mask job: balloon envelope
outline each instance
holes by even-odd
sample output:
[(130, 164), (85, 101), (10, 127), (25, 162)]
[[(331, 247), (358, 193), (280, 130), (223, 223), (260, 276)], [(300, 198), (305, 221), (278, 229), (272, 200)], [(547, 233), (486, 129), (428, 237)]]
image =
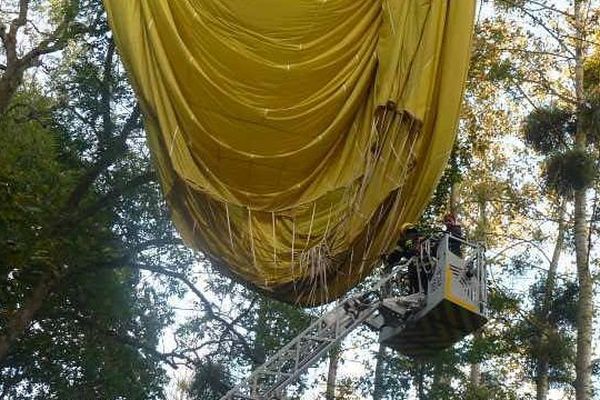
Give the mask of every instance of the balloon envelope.
[(225, 273), (278, 299), (312, 306), (339, 297), (365, 277), (397, 240), (403, 223), (416, 221), (426, 206), (444, 168), (453, 144), (469, 60), (474, 10), (474, 0), (187, 0), (104, 0), (118, 48), (144, 110), (149, 144), (175, 224), (185, 241), (208, 256)]

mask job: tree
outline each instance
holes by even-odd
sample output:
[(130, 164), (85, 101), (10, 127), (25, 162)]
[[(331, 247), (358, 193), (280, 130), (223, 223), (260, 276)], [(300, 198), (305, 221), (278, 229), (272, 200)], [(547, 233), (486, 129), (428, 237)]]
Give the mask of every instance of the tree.
[[(523, 62), (529, 69), (521, 69), (521, 82), (527, 82), (535, 96), (528, 96), (534, 108), (527, 122), (527, 134), (531, 143), (536, 143), (538, 151), (545, 153), (548, 157), (546, 172), (549, 185), (564, 196), (569, 196), (573, 199), (574, 215), (573, 222), (574, 242), (579, 290), (577, 313), (576, 399), (581, 400), (589, 399), (592, 395), (591, 374), (592, 321), (593, 317), (593, 284), (589, 263), (590, 241), (590, 226), (588, 222), (588, 193), (595, 177), (595, 157), (592, 150), (595, 144), (590, 124), (586, 122), (586, 116), (595, 113), (596, 104), (586, 83), (585, 66), (593, 36), (598, 10), (593, 1), (575, 0), (572, 7), (560, 9), (547, 2), (525, 2), (505, 1), (506, 5), (512, 8), (523, 18), (528, 18), (543, 31), (544, 40), (554, 40), (553, 45), (550, 49), (539, 40), (535, 40), (535, 33), (530, 31), (532, 49), (528, 48), (523, 50), (541, 52), (546, 60), (551, 59), (556, 69), (550, 70), (534, 63), (541, 57), (535, 57)], [(550, 94), (546, 98), (542, 98), (543, 106), (536, 104), (542, 91)], [(549, 73), (563, 73), (564, 79), (551, 79)], [(524, 93), (528, 89), (519, 89)]]
[[(95, 1), (63, 0), (47, 4), (32, 0), (6, 0), (0, 9), (0, 40), (2, 44), (0, 51), (0, 115), (4, 114), (23, 80), (26, 71), (31, 68), (40, 66), (43, 57), (54, 52), (64, 49), (70, 41), (85, 33), (97, 29), (98, 14), (94, 15), (88, 13), (85, 19), (79, 12), (81, 7), (89, 11), (89, 5)], [(38, 28), (40, 21), (45, 21), (42, 29)]]
[[(267, 357), (277, 351), (309, 324), (310, 315), (300, 309), (252, 292), (238, 284), (233, 283), (228, 279), (215, 276), (208, 284), (211, 292), (215, 295), (217, 304), (230, 305), (222, 307), (214, 306), (214, 313), (227, 321), (231, 329), (223, 331), (223, 322), (204, 316), (190, 318), (180, 329), (180, 338), (186, 343), (184, 347), (193, 348), (200, 352), (194, 360), (196, 367), (190, 390), (192, 397), (196, 399), (220, 398), (238, 381), (245, 378), (250, 371), (263, 363)], [(212, 374), (211, 381), (206, 380), (208, 371)], [(302, 379), (298, 390), (302, 391)]]
[[(0, 147), (11, 150), (3, 153), (0, 162), (0, 180), (3, 186), (0, 210), (2, 231), (0, 241), (2, 288), (0, 292), (2, 311), (0, 323), (4, 352), (0, 369), (2, 398), (36, 398), (44, 393), (60, 398), (90, 398), (122, 396), (133, 397), (160, 397), (164, 377), (156, 347), (161, 326), (168, 322), (170, 314), (163, 304), (151, 300), (149, 287), (139, 292), (136, 287), (142, 284), (140, 274), (130, 270), (120, 271), (109, 268), (112, 258), (128, 251), (110, 228), (110, 221), (114, 219), (112, 211), (102, 211), (86, 223), (73, 228), (71, 233), (51, 236), (45, 231), (54, 222), (51, 218), (61, 206), (78, 171), (68, 167), (60, 160), (59, 136), (36, 121), (16, 122), (20, 115), (10, 115), (0, 123)], [(37, 110), (42, 109), (44, 99), (35, 102), (36, 93), (22, 93)]]
[[(185, 273), (196, 259), (175, 234), (153, 172), (143, 138), (140, 112), (119, 63), (104, 19), (96, 27), (63, 51), (61, 59), (47, 60), (53, 71), (43, 83), (33, 79), (15, 89), (6, 110), (0, 118), (0, 147), (7, 150), (0, 155), (0, 256), (1, 285), (0, 294), (0, 394), (6, 398), (162, 398), (166, 376), (162, 365), (175, 366), (186, 358), (185, 353), (161, 353), (156, 349), (162, 329), (173, 320), (167, 303), (169, 296), (180, 294), (190, 281)], [(93, 1), (78, 10), (77, 20), (95, 19), (103, 14), (100, 2)], [(72, 20), (71, 9), (58, 8), (56, 18)], [(20, 10), (30, 11), (35, 2), (20, 1)], [(16, 29), (23, 26), (21, 20), (14, 22)]]
[(497, 49), (502, 60), (497, 69), (497, 82), (516, 100), (523, 102), (523, 108), (531, 113), (526, 121), (528, 142), (537, 142), (537, 150), (546, 157), (546, 186), (564, 197), (568, 197), (574, 211), (571, 227), (573, 234), (579, 288), (578, 303), (576, 382), (577, 399), (587, 399), (592, 396), (590, 358), (593, 309), (592, 295), (593, 291), (589, 258), (593, 229), (588, 219), (589, 193), (593, 187), (597, 158), (596, 140), (591, 116), (596, 115), (596, 102), (591, 83), (596, 78), (585, 73), (591, 56), (590, 47), (596, 45), (594, 39), (598, 15), (598, 3), (594, 1), (575, 0), (571, 4), (529, 0), (524, 1), (505, 0), (494, 2), (499, 6), (496, 13), (507, 20), (514, 31), (518, 29), (523, 33), (521, 38)]

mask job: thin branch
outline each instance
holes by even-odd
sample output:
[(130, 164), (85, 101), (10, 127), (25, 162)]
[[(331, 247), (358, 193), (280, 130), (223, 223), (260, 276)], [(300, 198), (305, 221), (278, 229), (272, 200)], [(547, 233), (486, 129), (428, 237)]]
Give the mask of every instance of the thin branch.
[(247, 315), (252, 309), (260, 297), (256, 296), (251, 300), (251, 301), (247, 308), (241, 312), (240, 312), (238, 316), (230, 322), (234, 325), (242, 318)]
[(83, 325), (107, 338), (137, 349), (143, 350), (152, 354), (175, 369), (177, 369), (179, 365), (174, 360), (174, 358), (178, 358), (184, 360), (193, 365), (197, 363), (184, 353), (174, 351), (167, 353), (163, 353), (157, 350), (154, 346), (147, 344), (132, 336), (126, 333), (120, 333), (114, 330), (107, 328), (101, 326), (90, 318), (85, 318), (74, 316), (71, 317), (78, 321)]
[(148, 240), (137, 245), (130, 252), (137, 254), (150, 248), (169, 246), (183, 246), (184, 242), (180, 239), (175, 237), (171, 237), (167, 238), (159, 238)]
[(100, 138), (100, 143), (107, 140), (110, 136), (113, 128), (110, 103), (111, 101), (111, 93), (112, 75), (113, 61), (115, 53), (115, 42), (110, 39), (108, 46), (103, 69), (104, 69), (101, 84), (101, 98), (100, 102), (103, 128)]
[(516, 88), (532, 107), (536, 110), (540, 109), (526, 93), (523, 89), (520, 84), (513, 79), (512, 81)]
[(488, 262), (492, 262), (499, 257), (504, 255), (504, 253), (516, 247), (524, 244), (529, 245), (535, 248), (545, 258), (548, 263), (551, 263), (552, 261), (546, 253), (541, 247), (540, 245), (531, 240), (526, 239), (522, 239), (506, 247), (498, 252), (492, 257), (487, 259)]
[[(534, 4), (544, 9), (552, 11), (560, 14), (570, 19), (574, 19), (574, 15), (567, 12), (548, 5), (535, 0), (527, 0), (529, 3)], [(518, 7), (518, 5), (514, 3), (513, 4)]]
[(547, 27), (541, 19), (534, 15), (527, 9), (522, 8), (520, 9), (543, 29), (553, 38), (554, 38), (561, 47), (575, 59), (577, 57), (575, 53), (566, 45), (561, 37), (557, 33), (553, 31), (548, 27)]
[(532, 50), (517, 48), (498, 48), (499, 51), (514, 52), (525, 53), (527, 54), (546, 55), (554, 57), (561, 58), (568, 60), (572, 60), (575, 58), (558, 53), (547, 51), (536, 50)]
[(176, 271), (169, 270), (164, 268), (151, 265), (141, 264), (138, 263), (128, 266), (136, 269), (150, 271), (158, 274), (174, 278), (185, 284), (198, 298), (201, 302), (207, 315), (222, 325), (232, 334), (237, 338), (238, 342), (243, 348), (246, 355), (252, 359), (252, 361), (258, 364), (262, 364), (264, 360), (256, 355), (252, 347), (246, 340), (243, 334), (239, 332), (232, 323), (226, 320), (214, 312), (215, 305), (211, 303), (201, 291), (183, 274)]

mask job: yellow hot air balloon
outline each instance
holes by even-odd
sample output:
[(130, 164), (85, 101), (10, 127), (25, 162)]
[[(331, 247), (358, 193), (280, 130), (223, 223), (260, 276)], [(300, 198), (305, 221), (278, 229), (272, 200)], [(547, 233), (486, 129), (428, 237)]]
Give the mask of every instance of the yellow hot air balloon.
[(317, 305), (340, 296), (366, 276), (395, 241), (405, 223), (416, 221), (430, 198), (447, 161), (454, 139), (469, 60), (475, 0), (104, 0), (116, 42), (144, 110), (149, 143), (174, 222), (185, 241), (205, 254), (225, 273), (273, 297), (303, 305)]

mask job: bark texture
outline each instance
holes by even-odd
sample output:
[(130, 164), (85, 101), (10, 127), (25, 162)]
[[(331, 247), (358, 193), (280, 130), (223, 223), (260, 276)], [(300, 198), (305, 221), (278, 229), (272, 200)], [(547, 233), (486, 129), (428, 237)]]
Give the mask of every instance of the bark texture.
[(379, 344), (378, 351), (376, 357), (376, 364), (374, 381), (373, 396), (373, 400), (381, 400), (385, 394), (383, 378), (384, 372), (384, 368), (385, 358), (384, 360), (385, 352), (385, 346)]
[(30, 16), (30, 0), (19, 0), (17, 14), (15, 18), (7, 24), (0, 24), (0, 39), (6, 58), (6, 65), (2, 65), (3, 72), (0, 76), (0, 116), (6, 112), (23, 79), (26, 70), (40, 64), (40, 57), (61, 50), (67, 45), (68, 41), (80, 33), (84, 33), (87, 29), (74, 23), (76, 12), (79, 6), (79, 0), (69, 0), (69, 11), (64, 11), (64, 18), (49, 33), (44, 35), (38, 43), (28, 43), (34, 47), (25, 53), (20, 53), (19, 49), (22, 45), (18, 40), (28, 21), (34, 18)]
[(338, 366), (339, 362), (340, 350), (339, 346), (335, 346), (330, 352), (329, 357), (329, 363), (327, 380), (326, 395), (326, 400), (335, 400), (335, 394), (337, 375)]
[(575, 386), (577, 400), (588, 400), (592, 398), (591, 370), (592, 331), (593, 309), (593, 294), (592, 279), (589, 268), (588, 251), (588, 228), (586, 220), (586, 190), (581, 190), (576, 193), (575, 202), (575, 233), (576, 259), (579, 287), (579, 296), (577, 309), (577, 336), (576, 381)]
[(558, 231), (554, 249), (547, 276), (539, 321), (542, 325), (539, 337), (540, 357), (537, 363), (536, 392), (536, 400), (547, 400), (549, 385), (549, 379), (548, 375), (549, 369), (549, 353), (543, 350), (548, 347), (548, 336), (552, 327), (548, 326), (547, 322), (555, 287), (557, 269), (564, 242), (565, 228), (564, 215), (565, 217), (565, 207), (563, 202), (560, 207), (559, 214)]
[(4, 334), (0, 335), (0, 364), (3, 364), (15, 342), (19, 339), (29, 326), (37, 313), (43, 305), (46, 298), (59, 278), (49, 273), (44, 275), (34, 288), (21, 308), (15, 310), (9, 319)]
[[(477, 235), (476, 235), (481, 242), (484, 243), (486, 242), (486, 234), (488, 225), (487, 210), (487, 195), (484, 190), (482, 194), (481, 193), (479, 200), (479, 209)], [(470, 371), (470, 383), (473, 388), (477, 388), (481, 383), (481, 364), (478, 362), (471, 364)], [(474, 333), (474, 340), (476, 341), (481, 338), (482, 334), (482, 330), (479, 330)]]
[[(576, 375), (575, 387), (577, 400), (588, 400), (592, 398), (591, 367), (593, 308), (593, 285), (589, 265), (589, 228), (587, 220), (587, 187), (575, 191), (574, 208), (574, 227), (577, 273), (579, 285), (579, 296), (577, 310), (577, 342)], [(585, 14), (589, 4), (584, 0), (574, 0), (575, 54), (575, 83), (577, 106), (577, 130), (575, 138), (575, 145), (578, 150), (586, 151), (587, 147), (587, 133), (582, 122), (581, 114), (586, 104), (584, 89), (584, 62), (586, 41), (585, 40)]]

